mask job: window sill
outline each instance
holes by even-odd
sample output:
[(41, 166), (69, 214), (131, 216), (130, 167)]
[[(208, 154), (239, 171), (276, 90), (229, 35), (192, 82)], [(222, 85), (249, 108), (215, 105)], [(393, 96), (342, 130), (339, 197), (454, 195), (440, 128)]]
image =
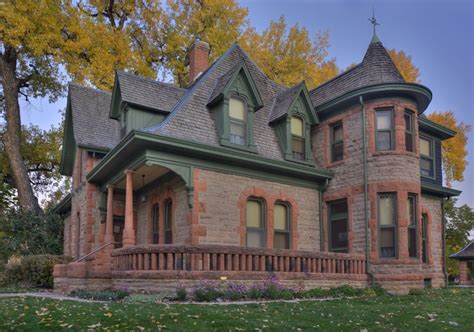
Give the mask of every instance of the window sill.
[(376, 151), (372, 152), (372, 156), (377, 156), (394, 155), (407, 156), (419, 159), (420, 158), (418, 154), (413, 152), (401, 151), (393, 150), (389, 150), (387, 151)]
[(285, 157), (285, 160), (292, 162), (293, 162), (309, 166), (315, 166), (315, 162), (312, 160), (302, 160), (296, 159), (292, 157)]
[(341, 160), (333, 162), (330, 162), (326, 164), (326, 168), (330, 168), (339, 166), (343, 164), (344, 164), (344, 159)]
[(229, 142), (229, 141), (225, 139), (221, 139), (220, 141), (220, 145), (234, 149), (235, 149), (248, 152), (257, 154), (258, 152), (255, 146), (241, 145)]

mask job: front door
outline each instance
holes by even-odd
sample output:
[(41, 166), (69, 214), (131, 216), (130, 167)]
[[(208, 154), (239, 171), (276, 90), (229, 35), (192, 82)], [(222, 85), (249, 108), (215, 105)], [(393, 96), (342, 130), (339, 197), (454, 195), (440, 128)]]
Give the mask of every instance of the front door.
[(123, 236), (124, 222), (124, 218), (122, 217), (114, 217), (113, 224), (113, 231), (114, 241), (115, 243), (114, 248), (118, 248), (122, 247)]

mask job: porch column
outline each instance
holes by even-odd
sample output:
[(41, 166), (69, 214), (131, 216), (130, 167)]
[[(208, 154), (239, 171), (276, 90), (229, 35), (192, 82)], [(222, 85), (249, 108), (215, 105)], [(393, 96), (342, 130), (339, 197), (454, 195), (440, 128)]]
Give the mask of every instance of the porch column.
[(126, 189), (125, 212), (125, 222), (123, 234), (123, 238), (122, 242), (123, 246), (130, 246), (135, 245), (136, 240), (133, 219), (134, 212), (133, 209), (133, 183), (132, 179), (134, 171), (129, 170), (125, 170), (126, 178)]
[(107, 198), (107, 204), (106, 221), (105, 240), (105, 244), (109, 243), (114, 242), (113, 231), (113, 189), (114, 189), (113, 185), (108, 185), (110, 186), (107, 186), (108, 191)]

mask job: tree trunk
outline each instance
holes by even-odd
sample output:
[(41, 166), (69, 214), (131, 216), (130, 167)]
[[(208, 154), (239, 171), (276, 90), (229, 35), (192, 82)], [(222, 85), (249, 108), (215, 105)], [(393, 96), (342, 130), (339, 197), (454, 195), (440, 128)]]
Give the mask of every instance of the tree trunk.
[(17, 56), (16, 52), (13, 48), (6, 46), (4, 52), (0, 58), (0, 73), (2, 78), (2, 82), (4, 98), (6, 129), (3, 136), (5, 149), (11, 169), (17, 191), (20, 208), (25, 211), (38, 212), (42, 211), (35, 196), (28, 176), (23, 158), (20, 151), (21, 139), (21, 129), (20, 110), (18, 98), (19, 96), (20, 81), (16, 76)]

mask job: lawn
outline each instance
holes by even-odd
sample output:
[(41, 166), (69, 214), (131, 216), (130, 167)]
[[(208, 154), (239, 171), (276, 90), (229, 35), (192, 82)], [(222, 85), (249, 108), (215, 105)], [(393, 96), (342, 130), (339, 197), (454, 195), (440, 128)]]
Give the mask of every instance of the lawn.
[(0, 330), (24, 330), (46, 331), (66, 329), (77, 330), (135, 330), (214, 331), (271, 330), (278, 331), (295, 330), (370, 331), (376, 330), (403, 331), (411, 330), (424, 331), (451, 330), (474, 331), (474, 289), (449, 289), (426, 292), (421, 295), (393, 296), (384, 296), (369, 298), (332, 300), (320, 302), (308, 301), (297, 303), (266, 303), (242, 305), (153, 304), (105, 303), (83, 303), (32, 298), (18, 298), (0, 299)]

